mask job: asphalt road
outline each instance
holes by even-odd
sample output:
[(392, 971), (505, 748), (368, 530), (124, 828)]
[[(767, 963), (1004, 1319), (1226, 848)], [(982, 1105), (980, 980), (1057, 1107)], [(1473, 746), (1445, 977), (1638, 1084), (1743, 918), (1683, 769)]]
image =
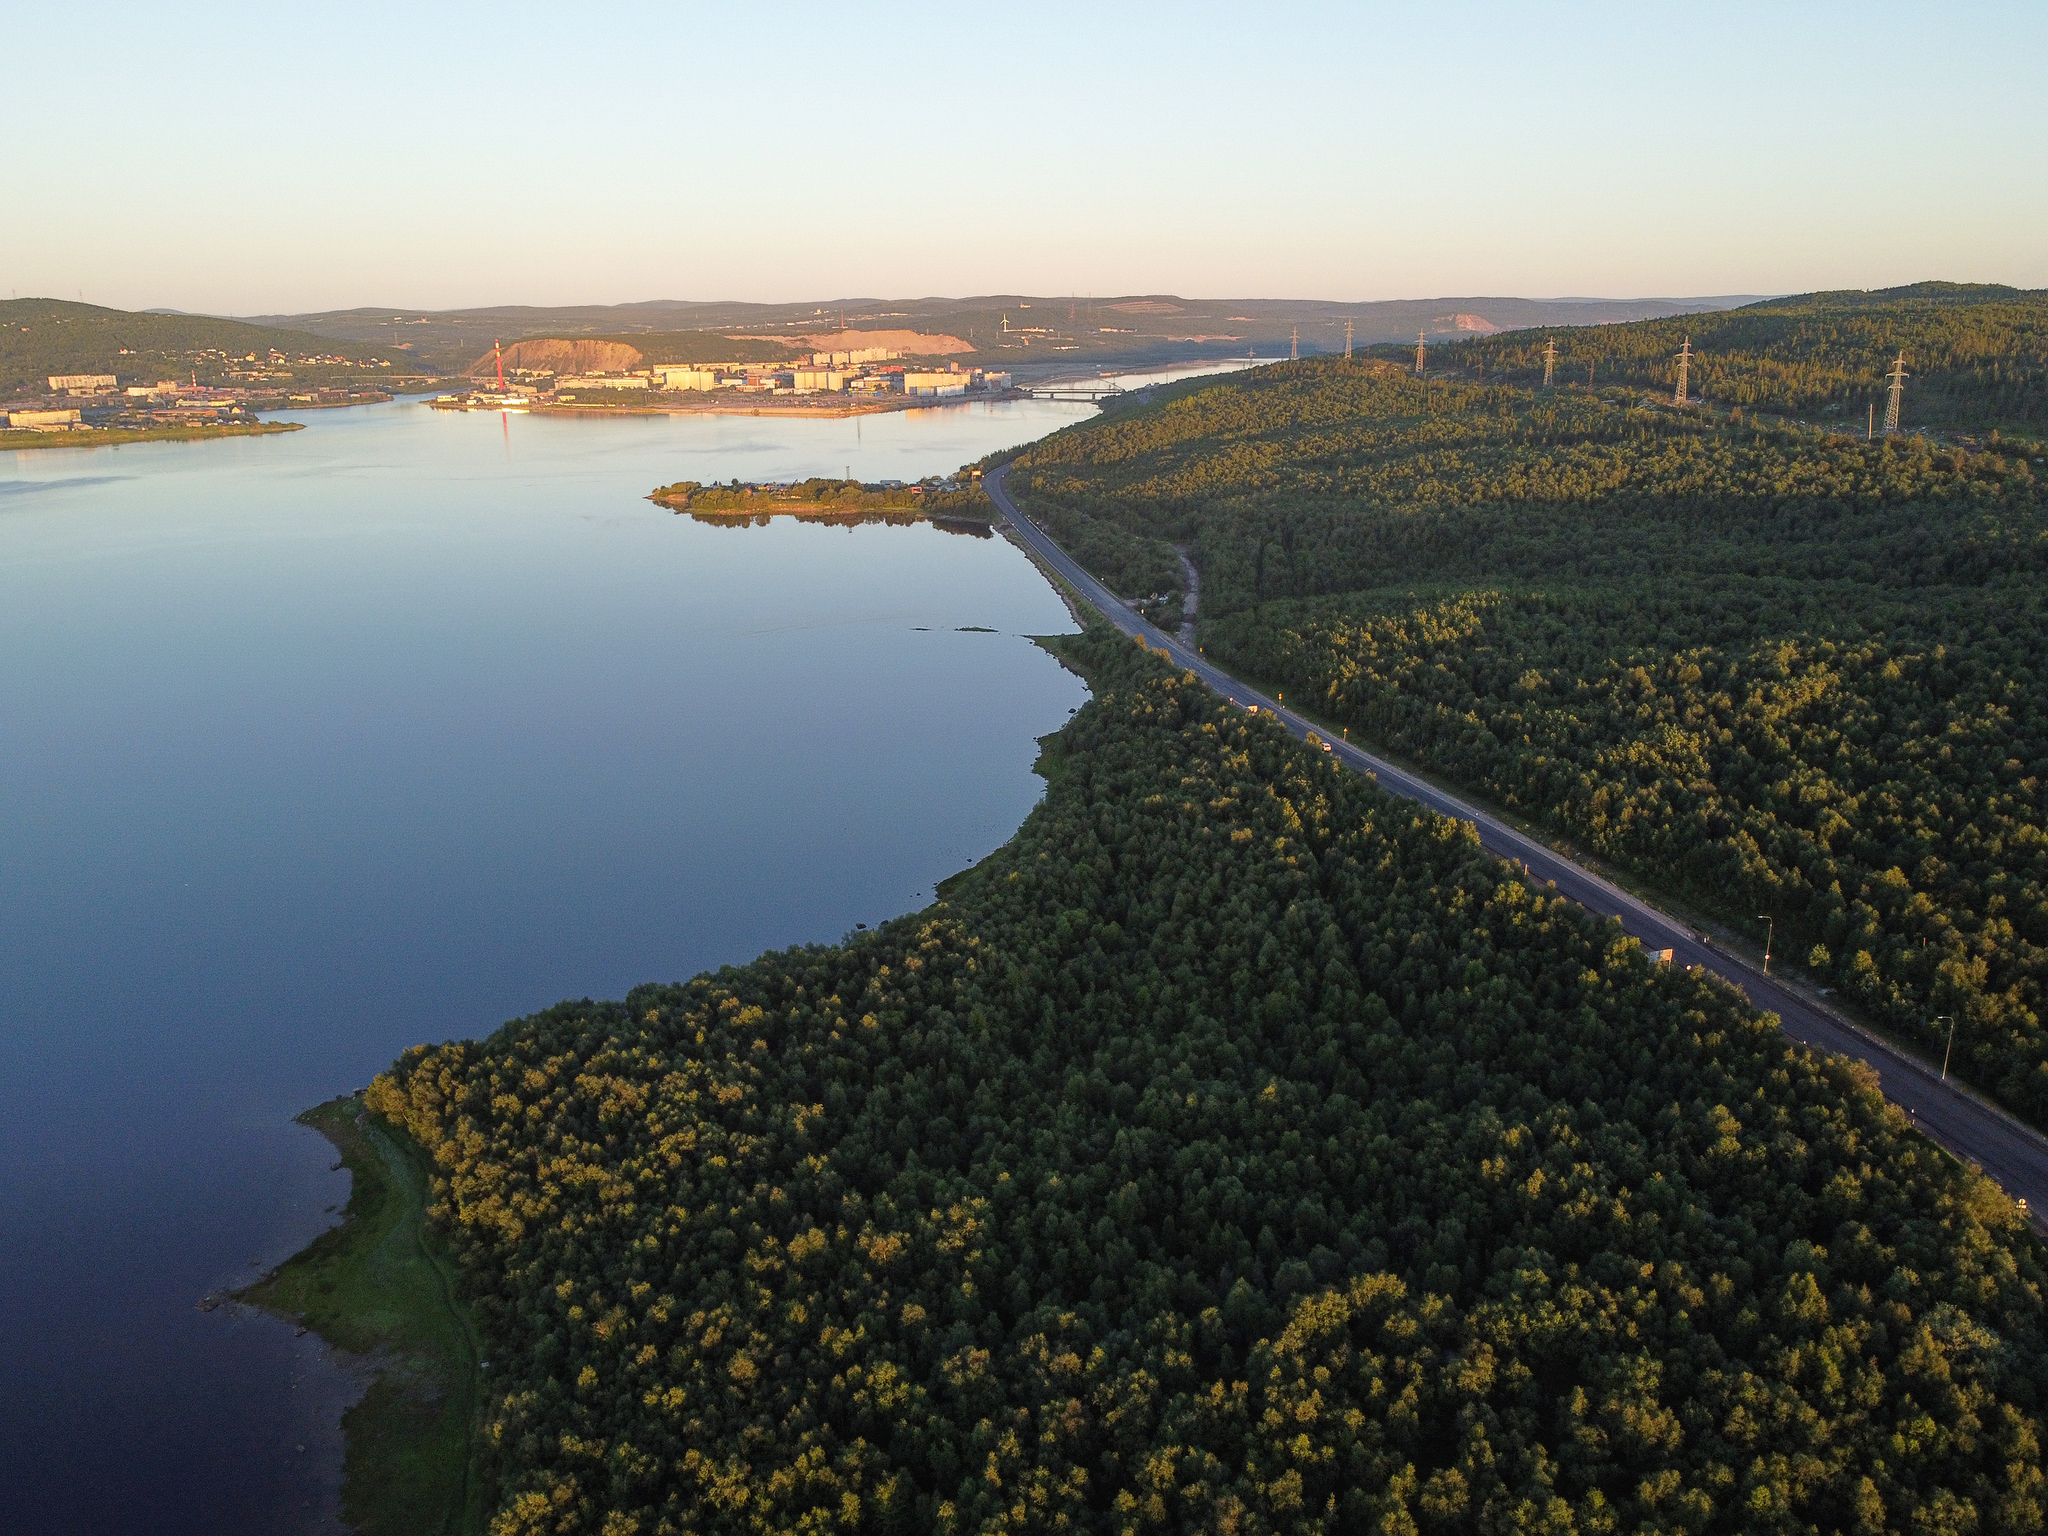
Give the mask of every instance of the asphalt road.
[[(1475, 826), (1486, 851), (1524, 866), (1532, 878), (1553, 883), (1558, 892), (1601, 915), (1613, 917), (1649, 950), (1671, 949), (1675, 964), (1703, 967), (1739, 987), (1756, 1007), (1777, 1015), (1785, 1032), (1798, 1042), (1863, 1060), (1878, 1072), (1886, 1097), (1908, 1112), (1921, 1131), (1956, 1156), (1977, 1165), (2011, 1195), (2026, 1202), (2034, 1228), (2048, 1237), (2048, 1140), (1958, 1085), (1943, 1082), (1938, 1071), (1776, 981), (1673, 918), (1480, 809), (1340, 739), (1329, 743), (1333, 756), (1350, 768), (1372, 774), (1383, 788)], [(1004, 488), (1005, 466), (990, 473), (983, 482), (995, 504), (1034, 552), (1122, 633), (1140, 636), (1236, 705), (1274, 714), (1293, 735), (1304, 738), (1312, 728), (1307, 721), (1229, 675), (1179, 638), (1141, 619), (1017, 509)]]

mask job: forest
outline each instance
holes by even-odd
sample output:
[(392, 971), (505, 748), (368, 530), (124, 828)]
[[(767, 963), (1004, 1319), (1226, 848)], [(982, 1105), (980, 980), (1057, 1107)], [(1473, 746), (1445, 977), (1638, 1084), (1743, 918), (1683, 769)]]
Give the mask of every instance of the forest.
[[(1690, 339), (1689, 394), (1721, 406), (1810, 416), (1856, 432), (1885, 417), (1885, 373), (1902, 353), (1909, 373), (1900, 420), (1905, 426), (1966, 433), (2017, 432), (2038, 441), (2048, 430), (2048, 292), (1992, 285), (1928, 282), (1889, 290), (1824, 292), (1762, 302), (1726, 311), (1620, 324), (1517, 331), (1452, 343), (1434, 350), (1436, 362), (1465, 378), (1541, 386), (1547, 343), (1555, 342), (1554, 385), (1626, 386), (1669, 394), (1675, 385), (1681, 343)], [(1391, 360), (1412, 356), (1412, 349), (1378, 347), (1373, 354)]]
[(2041, 1016), (2048, 973), (2048, 860), (2041, 789), (2048, 770), (2047, 506), (2040, 463), (2013, 439), (1945, 448), (1913, 434), (1871, 442), (1782, 423), (1643, 405), (1638, 397), (1419, 380), (1388, 364), (1328, 359), (1178, 387), (1019, 452), (1010, 482), (1051, 530), (1123, 591), (1141, 591), (1185, 543), (1203, 573), (1201, 642), (1211, 656), (1362, 736), (1495, 800), (1763, 940), (1897, 1035), (1938, 1057), (1955, 1022), (1955, 1069), (2039, 1124), (2048, 1125), (2048, 1041)]
[(515, 1021), (484, 1041), (411, 1049), (365, 1098), (434, 1156), (436, 1206), (492, 1345), (482, 1456), (500, 1491), (496, 1536), (774, 1531), (2033, 1532), (2043, 1525), (2041, 1251), (2004, 1195), (1914, 1135), (1855, 1063), (1807, 1054), (1717, 979), (1655, 964), (1613, 926), (1522, 882), (1459, 826), (1392, 799), (1103, 629), (1059, 644), (1096, 695), (1045, 749), (1046, 797), (1009, 846), (946, 886), (937, 905), (866, 934)]

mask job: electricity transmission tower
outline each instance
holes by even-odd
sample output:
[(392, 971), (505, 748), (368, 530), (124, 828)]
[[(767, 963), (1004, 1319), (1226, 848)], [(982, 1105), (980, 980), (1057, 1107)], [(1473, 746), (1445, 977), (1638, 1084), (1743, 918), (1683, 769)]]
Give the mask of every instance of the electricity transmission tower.
[(1419, 329), (1416, 350), (1415, 372), (1419, 378), (1425, 376), (1425, 345), (1424, 332)]
[(1554, 338), (1546, 340), (1545, 359), (1545, 367), (1543, 383), (1545, 388), (1549, 388), (1552, 384), (1553, 371), (1556, 357)]
[(1348, 360), (1352, 357), (1353, 349), (1354, 323), (1351, 319), (1347, 319), (1345, 325), (1345, 345), (1344, 356)]
[(1290, 360), (1298, 360), (1299, 328), (1297, 324), (1292, 330), (1290, 348)]
[(1681, 406), (1688, 404), (1688, 382), (1689, 364), (1692, 358), (1690, 351), (1689, 336), (1684, 339), (1681, 352), (1678, 356), (1679, 369), (1673, 404)]
[(1888, 373), (1888, 396), (1885, 429), (1888, 435), (1899, 432), (1901, 398), (1904, 380), (1909, 376), (1903, 366), (1902, 351)]

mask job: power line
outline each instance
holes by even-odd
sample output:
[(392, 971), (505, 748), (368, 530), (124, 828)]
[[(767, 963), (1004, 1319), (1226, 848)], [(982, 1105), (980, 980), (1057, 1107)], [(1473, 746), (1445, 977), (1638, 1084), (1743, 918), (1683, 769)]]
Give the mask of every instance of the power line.
[(1348, 360), (1352, 357), (1353, 347), (1354, 321), (1347, 318), (1345, 325), (1345, 345), (1344, 356)]
[(1419, 329), (1416, 347), (1415, 373), (1419, 377), (1425, 377), (1426, 345), (1423, 331)]
[(1298, 360), (1299, 328), (1297, 324), (1292, 331), (1290, 349), (1290, 360)]
[(1674, 397), (1674, 404), (1681, 406), (1688, 404), (1688, 381), (1689, 365), (1692, 357), (1688, 335), (1684, 340), (1681, 352), (1678, 356), (1679, 368), (1678, 377)]
[(1909, 376), (1903, 366), (1903, 352), (1901, 352), (1887, 376), (1889, 386), (1885, 430), (1888, 435), (1897, 433), (1900, 429), (1900, 414), (1902, 390), (1905, 379)]
[(1556, 357), (1556, 352), (1554, 338), (1546, 340), (1545, 359), (1545, 367), (1543, 383), (1545, 388), (1549, 388), (1552, 384), (1553, 373)]

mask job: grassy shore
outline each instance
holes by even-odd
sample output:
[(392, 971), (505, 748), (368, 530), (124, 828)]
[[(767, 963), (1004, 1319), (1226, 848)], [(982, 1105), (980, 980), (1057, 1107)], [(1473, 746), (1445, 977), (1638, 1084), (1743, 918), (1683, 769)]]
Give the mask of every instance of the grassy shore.
[(44, 432), (22, 429), (0, 429), (0, 449), (90, 448), (150, 442), (193, 441), (269, 434), (302, 430), (304, 423), (251, 422), (171, 426), (131, 430), (90, 428), (63, 432)]
[(311, 1109), (300, 1119), (334, 1144), (352, 1175), (352, 1191), (341, 1222), (238, 1299), (303, 1323), (341, 1350), (366, 1358), (377, 1374), (367, 1393), (342, 1419), (346, 1445), (341, 1513), (363, 1536), (463, 1536), (483, 1528), (487, 1494), (472, 1462), (481, 1355), (473, 1323), (455, 1294), (453, 1265), (427, 1226), (428, 1162), (416, 1144), (366, 1114), (359, 1098), (347, 1097)]

